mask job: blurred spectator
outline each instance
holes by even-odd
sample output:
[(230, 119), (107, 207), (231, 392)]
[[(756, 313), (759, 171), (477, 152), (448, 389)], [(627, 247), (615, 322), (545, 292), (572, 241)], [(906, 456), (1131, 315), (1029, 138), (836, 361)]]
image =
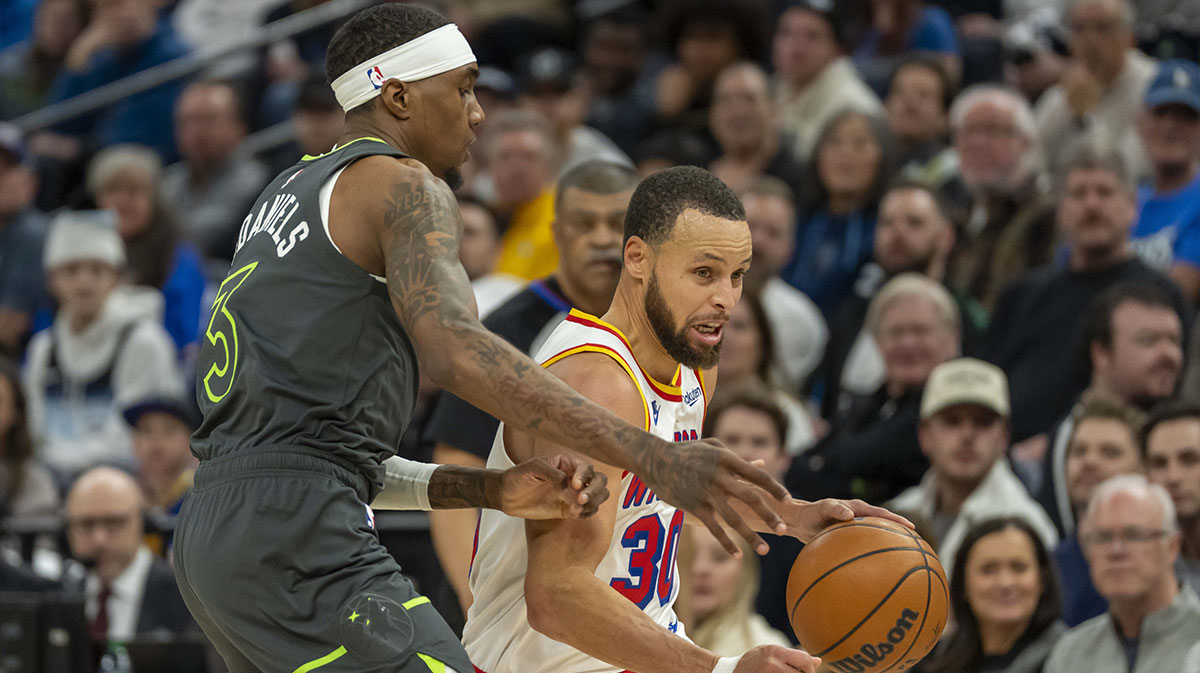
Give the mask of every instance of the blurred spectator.
[(771, 380), (786, 391), (799, 392), (821, 359), (829, 336), (825, 321), (816, 305), (804, 294), (782, 280), (778, 274), (791, 255), (795, 240), (796, 214), (793, 191), (777, 177), (763, 176), (751, 181), (741, 193), (753, 241), (753, 262), (744, 279), (744, 293), (757, 295), (772, 329), (775, 344)]
[(596, 130), (582, 124), (587, 108), (587, 97), (582, 80), (578, 77), (575, 58), (571, 53), (561, 49), (545, 48), (536, 51), (522, 58), (519, 71), (520, 105), (538, 112), (550, 122), (558, 145), (563, 148), (564, 157), (559, 170), (561, 174), (586, 161), (599, 160), (629, 163), (629, 159), (612, 141)]
[(1172, 567), (1179, 554), (1180, 541), (1171, 500), (1161, 486), (1151, 485), (1141, 475), (1122, 475), (1100, 484), (1089, 503), (1080, 531), (1080, 539), (1089, 563), (1096, 588), (1109, 603), (1109, 611), (1068, 631), (1053, 649), (1044, 673), (1074, 673), (1088, 670), (1097, 673), (1154, 673), (1176, 670), (1191, 647), (1200, 640), (1200, 598), (1187, 584), (1181, 587)]
[(181, 597), (172, 571), (164, 560), (158, 559), (142, 544), (144, 502), (136, 482), (126, 473), (110, 467), (96, 467), (80, 476), (68, 493), (65, 510), (71, 556), (89, 568), (85, 586), (85, 606), (90, 637), (104, 644), (110, 640), (127, 641), (137, 635), (169, 636), (198, 630)]
[(35, 312), (48, 303), (41, 263), (47, 218), (32, 206), (37, 187), (36, 173), (29, 164), (23, 139), (15, 126), (0, 122), (0, 354), (7, 353), (19, 359), (32, 326)]
[(769, 390), (773, 400), (784, 412), (788, 420), (788, 433), (784, 440), (785, 450), (791, 455), (796, 455), (811, 447), (817, 437), (812, 420), (805, 406), (794, 394), (775, 385), (770, 379), (773, 368), (775, 335), (762, 303), (757, 296), (744, 293), (740, 300), (730, 311), (720, 358), (721, 389), (714, 397), (714, 403), (726, 393), (731, 393), (745, 386), (755, 386)]
[[(195, 243), (206, 257), (221, 260), (232, 260), (239, 226), (262, 189), (271, 177), (261, 163), (237, 151), (247, 132), (238, 91), (228, 82), (210, 80), (191, 84), (182, 93), (175, 108), (175, 131), (182, 162), (170, 167), (162, 177), (162, 191), (180, 217), (183, 234)], [(219, 277), (227, 270), (222, 268)]]
[(1134, 177), (1148, 174), (1144, 150), (1135, 130), (1140, 108), (1147, 86), (1154, 74), (1154, 62), (1133, 48), (1135, 10), (1130, 0), (1070, 0), (1066, 15), (1067, 37), (1071, 58), (1058, 84), (1046, 92), (1038, 102), (1036, 114), (1040, 143), (1052, 170), (1057, 173), (1077, 146), (1104, 143), (1117, 147)]
[[(336, 21), (322, 24), (270, 44), (260, 53), (261, 67), (254, 90), (259, 96), (256, 120), (262, 127), (285, 121), (288, 111), (293, 109), (301, 85), (308, 73), (315, 69), (323, 69), (327, 46), (341, 22)], [(323, 4), (329, 0), (289, 0), (283, 3), (271, 2), (275, 6), (266, 13), (262, 20), (264, 25), (286, 18)]]
[(548, 122), (536, 112), (525, 110), (513, 110), (492, 118), (483, 145), (490, 177), (494, 185), (492, 204), (507, 221), (504, 231), (500, 256), (494, 270), (526, 280), (534, 280), (550, 274), (558, 263), (551, 226), (554, 219), (554, 179), (564, 156)]
[(866, 0), (866, 13), (869, 24), (853, 52), (854, 63), (864, 80), (882, 96), (889, 75), (906, 55), (914, 52), (934, 54), (955, 82), (963, 72), (955, 26), (948, 13), (939, 6), (919, 0)]
[(870, 260), (878, 203), (886, 183), (891, 177), (892, 159), (886, 128), (881, 120), (848, 109), (834, 116), (821, 131), (815, 148), (811, 179), (806, 181), (814, 193), (807, 201), (796, 232), (796, 245), (792, 258), (781, 272), (781, 277), (812, 299), (827, 318), (848, 294), (862, 265)]
[(1193, 402), (1176, 402), (1163, 406), (1152, 414), (1143, 427), (1140, 438), (1148, 480), (1165, 488), (1174, 503), (1181, 538), (1180, 560), (1176, 569), (1180, 577), (1200, 593), (1200, 406)]
[(301, 85), (296, 104), (291, 117), (294, 136), (292, 141), (271, 152), (266, 160), (268, 165), (267, 176), (276, 176), (297, 163), (304, 156), (318, 156), (332, 150), (343, 131), (345, 114), (323, 75), (314, 71)]
[[(1081, 335), (1075, 351), (1084, 358), (1091, 373), (1089, 386), (1080, 398), (1096, 396), (1112, 399), (1145, 412), (1172, 396), (1178, 387), (1183, 363), (1183, 329), (1171, 295), (1158, 285), (1142, 282), (1122, 282), (1109, 287), (1093, 299), (1083, 317)], [(1073, 533), (1085, 499), (1071, 496), (1066, 467), (1071, 437), (1075, 432), (1075, 409), (1042, 437), (1031, 438), (1013, 452), (1014, 465), (1062, 533)], [(1039, 449), (1049, 441), (1048, 451)]]
[(792, 643), (783, 633), (769, 625), (764, 617), (754, 612), (754, 598), (759, 592), (759, 569), (749, 545), (740, 539), (741, 557), (731, 556), (707, 528), (691, 525), (685, 535), (692, 548), (688, 590), (693, 619), (687, 635), (696, 644), (722, 657), (735, 657), (757, 646), (771, 644), (789, 647)]
[(125, 249), (116, 230), (116, 217), (108, 211), (64, 212), (55, 218), (46, 242), (44, 262), (52, 293), (59, 307), (52, 327), (37, 334), (30, 342), (25, 377), (30, 425), (38, 442), (38, 457), (64, 478), (99, 462), (132, 463), (129, 434), (119, 410), (138, 400), (157, 394), (180, 394), (181, 387), (172, 340), (160, 325), (162, 305), (158, 291), (117, 287), (125, 262)]
[(1175, 60), (1163, 62), (1147, 91), (1144, 108), (1139, 120), (1139, 129), (1152, 169), (1152, 181), (1138, 190), (1139, 216), (1132, 233), (1137, 251), (1148, 264), (1168, 273), (1192, 304), (1200, 303), (1200, 68), (1194, 63)]
[(473, 50), (480, 63), (512, 70), (520, 55), (546, 45), (566, 46), (568, 38), (567, 32), (570, 21), (569, 8), (572, 3), (546, 2), (542, 0), (456, 0), (449, 2), (434, 1), (433, 5), (441, 4), (440, 12), (454, 20), (469, 39)]
[(921, 449), (930, 460), (930, 469), (919, 485), (910, 488), (888, 503), (888, 507), (898, 512), (915, 514), (929, 523), (937, 552), (947, 572), (955, 573), (953, 560), (968, 530), (985, 519), (1001, 516), (1016, 516), (1025, 520), (1049, 549), (1057, 542), (1058, 536), (1052, 523), (1038, 504), (1031, 499), (1004, 459), (1009, 437), (1009, 399), (1005, 376), (999, 368), (972, 358), (962, 358), (941, 364), (931, 373), (921, 401), (919, 435)]
[(116, 219), (116, 229), (122, 240), (126, 254), (126, 278), (130, 283), (160, 290), (163, 296), (163, 324), (181, 353), (198, 341), (205, 281), (201, 257), (191, 244), (180, 241), (173, 210), (163, 195), (160, 160), (147, 148), (130, 145), (117, 145), (105, 149), (93, 158), (88, 170), (88, 188), (100, 208), (114, 212)]
[(772, 102), (767, 73), (759, 66), (750, 62), (740, 62), (724, 68), (715, 80), (713, 101), (709, 116), (709, 129), (717, 143), (719, 154), (709, 165), (709, 169), (735, 191), (743, 191), (754, 178), (764, 174), (780, 179), (793, 190), (800, 188), (802, 168), (787, 148), (791, 142), (781, 132)]
[[(588, 162), (565, 174), (557, 186), (553, 230), (559, 263), (552, 276), (536, 280), (490, 313), (482, 324), (526, 353), (535, 356), (548, 336), (573, 307), (593, 315), (603, 315), (610, 305), (620, 274), (625, 213), (638, 179), (628, 166), (606, 162)], [(433, 462), (484, 467), (500, 421), (447, 392), (441, 392), (427, 423), (425, 440), (433, 446)], [(431, 531), (439, 561), (465, 612), (472, 601), (466, 575), (472, 556), (472, 535), (477, 515), (474, 510), (442, 510), (432, 514)]]
[(833, 418), (852, 395), (869, 395), (878, 389), (885, 379), (885, 370), (881, 353), (869, 330), (864, 328), (869, 303), (881, 286), (900, 273), (914, 272), (944, 285), (953, 297), (962, 320), (960, 342), (964, 354), (971, 355), (981, 342), (986, 326), (987, 315), (980, 306), (964, 294), (947, 285), (946, 267), (955, 239), (954, 232), (937, 195), (923, 183), (902, 180), (893, 184), (884, 195), (880, 209), (880, 218), (875, 230), (873, 262), (864, 267), (851, 293), (839, 306), (831, 321), (831, 336), (812, 389), (822, 401), (822, 417)]
[(675, 60), (657, 74), (655, 85), (655, 114), (660, 124), (704, 134), (708, 124), (708, 110), (712, 100), (714, 80), (722, 69), (741, 60), (758, 60), (765, 52), (765, 34), (766, 18), (761, 11), (764, 3), (753, 0), (669, 0), (662, 9), (666, 45)]
[[(132, 431), (132, 445), (136, 466), (136, 478), (142, 491), (146, 507), (153, 512), (174, 516), (178, 514), (186, 496), (193, 486), (193, 478), (198, 462), (190, 452), (190, 437), (199, 424), (197, 415), (188, 402), (178, 398), (159, 397), (140, 401), (122, 412)], [(145, 542), (157, 556), (165, 557), (170, 546), (171, 534), (146, 535)]]
[[(967, 191), (966, 210), (950, 214), (961, 225), (957, 248), (951, 263), (951, 281), (990, 310), (1003, 289), (1030, 269), (1051, 263), (1055, 247), (1054, 205), (1048, 182), (1040, 174), (1036, 131), (1031, 109), (1016, 91), (993, 85), (978, 85), (965, 91), (955, 102), (951, 110), (951, 120), (963, 189)], [(956, 198), (955, 184), (942, 191), (950, 199)]]
[(653, 92), (652, 83), (642, 75), (645, 66), (649, 41), (649, 17), (635, 2), (590, 18), (583, 28), (581, 52), (583, 85), (589, 100), (586, 124), (608, 137), (625, 153), (632, 154), (640, 140), (646, 135), (652, 120)]
[(846, 3), (829, 0), (789, 0), (778, 20), (773, 40), (772, 61), (777, 76), (776, 91), (783, 128), (792, 135), (792, 153), (800, 163), (807, 163), (811, 158), (819, 136), (834, 116), (843, 110), (852, 109), (866, 114), (880, 116), (883, 112), (877, 95), (868, 88), (845, 56), (847, 20), (840, 10)]
[[(1142, 463), (1136, 440), (1144, 415), (1114, 398), (1091, 394), (1085, 397), (1072, 417), (1072, 429), (1065, 458), (1064, 472), (1067, 497), (1073, 520), (1082, 515), (1096, 487), (1113, 476), (1142, 472)], [(1063, 579), (1063, 621), (1071, 628), (1107, 610), (1107, 603), (1097, 592), (1092, 582), (1085, 556), (1073, 528), (1065, 532), (1054, 552), (1055, 561)]]
[[(261, 28), (266, 12), (283, 3), (282, 0), (171, 0), (162, 20), (170, 22), (179, 36), (188, 44), (210, 48), (221, 48), (236, 44), (253, 36)], [(247, 75), (255, 68), (258, 54), (253, 50), (245, 50), (221, 58), (209, 64), (204, 71), (210, 76), (219, 76), (239, 77)]]
[(18, 369), (14, 363), (6, 358), (0, 358), (0, 518), (52, 516), (57, 514), (61, 503), (56, 485), (50, 473), (34, 459), (34, 447), (27, 416), (27, 404)]
[[(779, 482), (783, 482), (792, 459), (785, 449), (784, 441), (788, 431), (788, 418), (767, 389), (757, 386), (743, 386), (737, 390), (716, 397), (706, 413), (704, 436), (716, 438), (746, 461), (762, 460), (764, 470)], [(771, 548), (767, 554), (759, 557), (760, 585), (755, 602), (755, 611), (766, 618), (771, 627), (785, 634), (792, 634), (786, 595), (787, 581), (797, 553), (803, 545), (795, 538), (767, 533), (761, 533)]]
[(0, 6), (0, 45), (0, 49), (4, 48), (19, 42), (28, 37), (32, 26), (37, 0), (12, 0)]
[(903, 176), (940, 188), (952, 179), (957, 171), (957, 163), (954, 153), (949, 147), (949, 110), (955, 95), (955, 85), (940, 62), (928, 56), (911, 56), (901, 62), (891, 75), (884, 104), (888, 126), (897, 149), (897, 163)]
[(43, 0), (38, 3), (31, 37), (0, 51), (0, 119), (14, 119), (46, 104), (53, 83), (60, 70), (69, 48), (86, 23), (86, 0)]
[(706, 166), (712, 152), (707, 144), (694, 134), (677, 129), (666, 129), (650, 136), (637, 146), (633, 156), (636, 168), (640, 177), (645, 177), (650, 174), (674, 166)]
[(507, 274), (493, 272), (500, 252), (500, 232), (495, 214), (483, 203), (473, 198), (459, 195), (458, 202), (463, 230), (459, 251), (459, 258), (471, 283), (480, 317), (485, 317), (523, 288), (525, 284), (523, 280)]
[(1088, 385), (1082, 359), (1071, 355), (1077, 347), (1085, 310), (1094, 296), (1120, 281), (1143, 280), (1161, 286), (1171, 295), (1185, 330), (1190, 328), (1189, 313), (1177, 288), (1163, 275), (1151, 269), (1135, 257), (1128, 238), (1136, 213), (1133, 183), (1118, 154), (1084, 148), (1066, 161), (1056, 222), (1067, 249), (1067, 265), (1035, 269), (1007, 288), (997, 301), (984, 350), (988, 359), (1006, 370), (1013, 396), (1013, 438), (1017, 442), (1046, 431), (1066, 414), (1075, 398)]
[(1021, 516), (1006, 516), (979, 521), (966, 532), (954, 560), (949, 592), (954, 624), (935, 651), (915, 669), (921, 673), (1039, 673), (1054, 644), (1066, 629), (1058, 622), (1060, 590), (1050, 555), (1038, 532)]
[[(159, 0), (91, 0), (91, 16), (87, 26), (72, 43), (65, 57), (63, 70), (53, 85), (50, 97), (52, 102), (62, 101), (113, 82), (146, 69), (184, 56), (189, 50), (177, 37), (168, 22), (158, 22)], [(174, 134), (170, 121), (175, 101), (183, 87), (183, 82), (177, 80), (120, 99), (103, 109), (59, 124), (54, 128), (55, 134), (43, 134), (37, 138), (36, 152), (67, 160), (77, 159), (81, 153), (118, 143), (137, 143), (151, 147), (167, 162), (177, 157)]]
[(1057, 40), (1060, 18), (1054, 15), (1057, 9), (1042, 5), (1038, 8), (1044, 12), (1049, 10), (1050, 15), (1038, 17), (1011, 25), (1006, 29), (1002, 39), (1004, 52), (1003, 81), (1016, 90), (1030, 103), (1037, 103), (1043, 94), (1060, 80), (1067, 62), (1064, 56), (1065, 48)]
[(1200, 5), (1190, 0), (1142, 0), (1138, 2), (1137, 33), (1140, 46), (1146, 53), (1156, 58), (1165, 59), (1179, 58), (1194, 61), (1200, 59)]
[(865, 325), (882, 353), (885, 374), (884, 383), (869, 395), (847, 396), (845, 404), (829, 420), (832, 431), (802, 458), (794, 461), (785, 483), (792, 492), (804, 494), (806, 498), (855, 496), (878, 503), (919, 482), (929, 465), (916, 436), (922, 391), (934, 367), (960, 355), (961, 319), (953, 299), (941, 284), (914, 273), (903, 273), (886, 283), (869, 303)]

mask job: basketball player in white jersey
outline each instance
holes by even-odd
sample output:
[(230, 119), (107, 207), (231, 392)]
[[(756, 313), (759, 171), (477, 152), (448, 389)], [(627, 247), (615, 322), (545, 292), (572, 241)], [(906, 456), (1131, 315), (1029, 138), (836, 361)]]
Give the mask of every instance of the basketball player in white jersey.
[[(758, 647), (738, 657), (721, 658), (689, 641), (672, 608), (679, 591), (675, 555), (684, 513), (660, 500), (637, 475), (597, 463), (607, 476), (613, 495), (590, 520), (527, 522), (485, 510), (481, 517), (470, 577), (473, 598), (463, 642), (478, 671), (489, 673), (781, 673), (814, 671), (821, 661), (802, 651), (775, 646)], [(705, 408), (713, 390), (723, 329), (739, 296), (751, 255), (751, 238), (741, 203), (729, 188), (702, 168), (678, 167), (651, 175), (642, 182), (631, 199), (625, 222), (624, 267), (611, 308), (601, 319), (575, 311), (549, 338), (536, 359), (579, 392), (652, 433), (672, 441), (693, 441), (701, 432)], [(897, 517), (859, 501), (790, 501), (778, 506), (788, 533), (805, 540), (832, 522), (867, 515)], [(532, 456), (570, 451), (502, 424), (487, 464), (492, 468), (508, 466)]]

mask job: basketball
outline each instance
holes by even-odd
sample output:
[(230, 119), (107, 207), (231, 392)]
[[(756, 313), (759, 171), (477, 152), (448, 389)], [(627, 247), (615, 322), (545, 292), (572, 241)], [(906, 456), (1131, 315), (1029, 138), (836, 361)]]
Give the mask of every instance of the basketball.
[(815, 536), (798, 554), (789, 576), (786, 595), (790, 622), (802, 648), (823, 661), (821, 671), (833, 673), (877, 673), (908, 670), (933, 649), (945, 625), (948, 611), (948, 582), (935, 552), (920, 536), (901, 525), (881, 518), (866, 517), (832, 525)]

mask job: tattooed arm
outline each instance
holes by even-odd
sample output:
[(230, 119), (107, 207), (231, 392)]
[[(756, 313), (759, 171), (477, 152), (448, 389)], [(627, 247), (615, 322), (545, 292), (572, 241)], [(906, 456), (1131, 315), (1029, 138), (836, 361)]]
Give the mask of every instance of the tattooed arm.
[[(761, 494), (760, 487), (781, 500), (787, 492), (767, 475), (714, 442), (670, 443), (631, 426), (611, 412), (590, 402), (480, 324), (470, 284), (458, 258), (461, 222), (453, 192), (417, 161), (372, 157), (353, 163), (334, 189), (330, 220), (349, 235), (342, 251), (365, 268), (386, 270), (388, 288), (398, 317), (415, 346), (425, 372), (436, 383), (514, 427), (554, 443), (573, 448), (597, 460), (638, 473), (664, 499), (700, 517), (731, 551), (737, 549), (721, 528), (718, 517), (765, 551), (765, 544), (730, 506), (729, 497), (748, 503), (765, 522), (783, 525)], [(357, 237), (361, 231), (375, 234), (373, 245)]]

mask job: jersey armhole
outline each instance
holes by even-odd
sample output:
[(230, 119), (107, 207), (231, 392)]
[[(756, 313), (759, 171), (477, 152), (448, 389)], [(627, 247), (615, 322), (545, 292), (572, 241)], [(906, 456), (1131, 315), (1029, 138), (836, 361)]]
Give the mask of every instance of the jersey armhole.
[(572, 355), (585, 352), (599, 353), (608, 356), (620, 365), (633, 382), (640, 395), (643, 406), (644, 416), (643, 430), (649, 432), (651, 428), (651, 421), (649, 405), (643, 387), (629, 365), (617, 351), (606, 345), (593, 343), (587, 343), (563, 350), (544, 361), (541, 366), (546, 368)]
[[(318, 194), (320, 215), (322, 228), (330, 244), (338, 254), (345, 256), (332, 238), (329, 224), (330, 208), (332, 193), (339, 178), (350, 164), (348, 163), (335, 171), (321, 186)], [(377, 275), (367, 273), (376, 281), (386, 284), (386, 279)]]

